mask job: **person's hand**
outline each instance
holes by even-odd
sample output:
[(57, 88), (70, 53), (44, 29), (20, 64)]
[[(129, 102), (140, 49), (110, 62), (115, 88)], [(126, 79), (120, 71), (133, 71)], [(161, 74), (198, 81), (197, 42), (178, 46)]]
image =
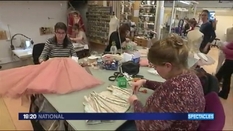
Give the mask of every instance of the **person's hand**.
[(133, 96), (130, 96), (128, 100), (130, 104), (133, 104), (134, 101), (139, 99), (137, 97), (136, 95), (131, 95)]
[(137, 93), (139, 90), (143, 85), (146, 81), (145, 79), (140, 79), (142, 80), (139, 80), (135, 82), (130, 83), (132, 87), (134, 93)]
[(129, 42), (131, 40), (128, 38), (126, 38), (126, 42)]
[(71, 41), (75, 40), (73, 39), (75, 38), (70, 38)]

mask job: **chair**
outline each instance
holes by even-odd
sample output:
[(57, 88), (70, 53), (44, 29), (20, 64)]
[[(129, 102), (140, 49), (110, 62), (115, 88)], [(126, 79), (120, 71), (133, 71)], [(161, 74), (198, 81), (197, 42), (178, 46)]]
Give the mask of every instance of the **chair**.
[(44, 48), (45, 44), (46, 43), (37, 43), (39, 44), (35, 44), (33, 47), (32, 55), (34, 64), (40, 64), (39, 59), (40, 56)]
[[(39, 44), (35, 44), (33, 47), (32, 53), (33, 61), (35, 65), (38, 64), (40, 64), (39, 59), (40, 56), (44, 48), (45, 44), (46, 43), (37, 43)], [(31, 95), (31, 100), (29, 110), (30, 113), (38, 113), (39, 109), (39, 108), (35, 103), (35, 101), (38, 96), (39, 95)], [(45, 131), (42, 126), (39, 122), (40, 121), (35, 120), (31, 120), (32, 128), (33, 126), (34, 131)]]
[(206, 102), (206, 107), (205, 112), (210, 112), (214, 113), (215, 117), (215, 119), (211, 121), (202, 121), (198, 130), (199, 131), (209, 131), (207, 130), (212, 131), (212, 130), (217, 131), (222, 131), (225, 124), (225, 115), (223, 107), (221, 102), (219, 98), (217, 93), (213, 92), (210, 93), (205, 96)]
[(215, 41), (213, 45), (210, 47), (217, 47), (218, 49), (218, 41), (220, 41), (220, 39), (219, 38), (215, 38), (214, 41)]

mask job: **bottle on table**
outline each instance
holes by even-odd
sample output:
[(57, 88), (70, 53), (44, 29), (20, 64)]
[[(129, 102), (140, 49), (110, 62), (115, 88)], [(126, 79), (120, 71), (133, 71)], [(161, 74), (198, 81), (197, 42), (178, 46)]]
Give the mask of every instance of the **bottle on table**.
[(110, 49), (111, 54), (117, 54), (117, 49), (116, 44), (113, 40), (112, 45)]

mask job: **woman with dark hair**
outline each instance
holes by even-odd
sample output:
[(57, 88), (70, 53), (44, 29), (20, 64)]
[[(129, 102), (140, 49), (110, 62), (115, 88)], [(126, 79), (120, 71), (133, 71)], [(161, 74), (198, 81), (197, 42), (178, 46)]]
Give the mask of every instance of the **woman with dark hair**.
[(125, 40), (126, 42), (126, 37), (129, 35), (130, 31), (130, 26), (127, 24), (123, 24), (123, 25), (118, 28), (120, 29), (115, 30), (117, 31), (112, 32), (109, 39), (109, 43), (106, 48), (105, 51), (106, 52), (110, 52), (110, 49), (112, 45), (112, 42), (115, 42), (116, 46), (118, 50), (121, 49), (121, 42), (122, 44)]
[(201, 18), (203, 23), (202, 24), (200, 28), (200, 30), (204, 35), (204, 37), (200, 47), (199, 50), (203, 53), (207, 54), (210, 50), (210, 48), (211, 44), (216, 37), (215, 30), (213, 27), (213, 25), (209, 22), (208, 18), (209, 20), (209, 16), (210, 14), (208, 10), (203, 10), (201, 14)]
[(190, 19), (189, 22), (190, 28), (191, 26), (190, 30), (194, 30), (194, 29), (197, 25), (197, 21), (193, 18), (194, 19)]
[(39, 58), (40, 63), (41, 63), (47, 60), (47, 58), (61, 57), (65, 57), (76, 56), (76, 54), (73, 46), (70, 40), (67, 35), (67, 27), (65, 23), (60, 22), (56, 23), (56, 24), (54, 28), (55, 30), (55, 36), (51, 38), (48, 39), (45, 43), (45, 44), (44, 48)]

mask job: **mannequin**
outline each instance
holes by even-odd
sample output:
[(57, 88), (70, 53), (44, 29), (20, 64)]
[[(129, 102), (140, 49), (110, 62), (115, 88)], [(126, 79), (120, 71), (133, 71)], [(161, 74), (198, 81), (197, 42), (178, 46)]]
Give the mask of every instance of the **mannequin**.
[(199, 60), (198, 65), (201, 66), (206, 65), (210, 65), (214, 63), (215, 61), (210, 57), (200, 52), (199, 49), (201, 43), (203, 39), (203, 33), (202, 33), (198, 30), (200, 29), (199, 27), (195, 27), (193, 30), (189, 31), (187, 35), (189, 47), (190, 49), (190, 53), (191, 57), (195, 57), (194, 58)]
[(199, 52), (199, 48), (201, 43), (203, 39), (203, 33), (200, 32), (198, 27), (195, 27), (194, 30), (189, 31), (187, 35), (187, 37), (190, 49), (192, 54), (197, 53)]
[(110, 37), (111, 33), (117, 30), (119, 26), (119, 20), (113, 12), (113, 15), (111, 19), (110, 18), (109, 27), (109, 32), (108, 39)]

